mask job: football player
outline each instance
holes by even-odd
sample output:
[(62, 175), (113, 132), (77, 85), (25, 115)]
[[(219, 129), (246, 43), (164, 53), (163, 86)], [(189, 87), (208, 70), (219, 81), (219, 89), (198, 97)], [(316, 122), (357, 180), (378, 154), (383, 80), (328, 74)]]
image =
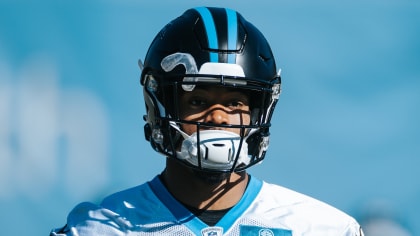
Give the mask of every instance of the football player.
[(236, 11), (223, 8), (198, 7), (187, 11), (166, 25), (153, 40), (143, 63), (139, 61), (146, 110), (145, 121), (145, 135), (152, 148), (166, 157), (166, 168), (150, 181), (136, 187), (113, 194), (105, 198), (101, 204), (81, 203), (69, 214), (66, 226), (52, 231), (51, 235), (192, 235), (215, 236), (227, 235), (338, 236), (363, 236), (361, 228), (353, 218), (331, 206), (307, 196), (277, 185), (267, 183), (247, 173), (246, 169), (264, 160), (269, 144), (270, 121), (281, 91), (281, 80), (270, 46), (261, 32)]

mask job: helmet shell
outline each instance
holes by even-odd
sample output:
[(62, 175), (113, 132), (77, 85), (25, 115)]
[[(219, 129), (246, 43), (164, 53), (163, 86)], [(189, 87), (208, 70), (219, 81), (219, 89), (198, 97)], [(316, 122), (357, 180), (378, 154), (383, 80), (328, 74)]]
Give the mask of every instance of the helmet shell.
[[(226, 8), (200, 7), (187, 10), (183, 14), (166, 25), (156, 36), (152, 42), (145, 58), (141, 76), (147, 114), (143, 117), (146, 121), (145, 130), (145, 137), (156, 151), (165, 155), (172, 157), (193, 168), (206, 171), (226, 172), (241, 171), (264, 160), (269, 141), (269, 130), (271, 117), (280, 92), (280, 78), (277, 72), (275, 60), (268, 42), (260, 31), (253, 25), (244, 19), (238, 12)], [(232, 149), (239, 149), (233, 161), (227, 164), (205, 165), (199, 154), (197, 161), (187, 161), (188, 155), (179, 155), (180, 145), (183, 141), (188, 140), (179, 125), (185, 122), (177, 116), (178, 100), (178, 86), (197, 72), (202, 76), (213, 76), (224, 81), (224, 77), (235, 81), (229, 85), (222, 82), (218, 86), (230, 86), (234, 88), (250, 91), (251, 125), (240, 125), (241, 133), (245, 134), (235, 144)], [(241, 69), (240, 73), (234, 75), (212, 69), (211, 74), (205, 73), (200, 73), (202, 68), (208, 68), (209, 63), (224, 68), (228, 66)], [(174, 67), (167, 67), (166, 61), (173, 56), (181, 56), (193, 61), (194, 73), (190, 73), (189, 67), (182, 63), (173, 63)], [(197, 130), (206, 125), (202, 123), (197, 124)], [(197, 139), (197, 144), (204, 143)], [(209, 126), (214, 127), (214, 123)]]
[[(267, 41), (263, 35), (256, 27), (246, 20), (237, 12), (229, 9), (221, 8), (209, 8), (201, 7), (188, 10), (183, 14), (166, 25), (157, 35), (152, 42), (145, 59), (142, 77), (149, 72), (165, 75), (167, 72), (163, 71), (161, 64), (162, 60), (167, 56), (178, 52), (191, 54), (197, 64), (198, 70), (205, 62), (227, 63), (240, 65), (244, 71), (245, 77), (261, 80), (269, 81), (276, 77), (277, 73), (275, 62), (271, 49)], [(179, 66), (168, 73), (185, 73), (185, 67)]]

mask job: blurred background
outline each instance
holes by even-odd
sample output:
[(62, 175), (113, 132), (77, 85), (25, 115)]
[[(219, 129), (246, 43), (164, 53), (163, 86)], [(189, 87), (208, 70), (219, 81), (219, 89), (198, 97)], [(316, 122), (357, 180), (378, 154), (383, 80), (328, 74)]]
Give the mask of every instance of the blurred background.
[(367, 235), (394, 236), (420, 235), (420, 184), (419, 180), (420, 150), (420, 2), (415, 0), (344, 0), (294, 1), (290, 0), (172, 1), (66, 0), (23, 1), (0, 0), (0, 183), (1, 235), (48, 235), (51, 229), (64, 225), (69, 211), (80, 201), (98, 202), (106, 195), (148, 181), (163, 170), (164, 157), (154, 152), (144, 138), (142, 117), (145, 112), (139, 80), (138, 58), (143, 59), (152, 39), (163, 26), (189, 8), (202, 5), (230, 7), (237, 10), (263, 32), (270, 43), (282, 72), (283, 92), (274, 115), (270, 150), (264, 163), (250, 169), (251, 173), (262, 179), (302, 192), (331, 204), (355, 217), (363, 226)]

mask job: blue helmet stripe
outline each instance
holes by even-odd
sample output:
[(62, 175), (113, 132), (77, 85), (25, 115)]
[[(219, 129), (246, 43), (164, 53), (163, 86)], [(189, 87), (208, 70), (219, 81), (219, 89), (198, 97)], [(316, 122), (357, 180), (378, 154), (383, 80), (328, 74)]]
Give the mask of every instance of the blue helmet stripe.
[[(202, 21), (203, 20), (207, 35), (208, 39), (209, 47), (211, 49), (217, 49), (218, 47), (218, 41), (215, 24), (212, 16), (209, 10), (205, 7), (199, 7), (194, 10), (198, 11), (201, 16)], [(218, 54), (213, 52), (210, 52), (210, 62), (218, 62)]]
[[(228, 29), (228, 50), (236, 50), (237, 34), (237, 27), (238, 29), (237, 22), (237, 16), (236, 12), (230, 9), (226, 9)], [(236, 53), (231, 53), (229, 54), (228, 55), (228, 63), (236, 63)]]

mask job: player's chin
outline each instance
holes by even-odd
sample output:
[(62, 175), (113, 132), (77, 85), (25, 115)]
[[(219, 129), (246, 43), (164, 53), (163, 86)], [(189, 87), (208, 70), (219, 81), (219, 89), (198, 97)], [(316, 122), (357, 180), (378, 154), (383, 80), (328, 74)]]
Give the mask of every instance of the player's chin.
[(217, 173), (201, 171), (197, 170), (193, 170), (194, 173), (196, 177), (205, 183), (213, 185), (222, 183), (222, 182), (230, 178), (231, 173)]

